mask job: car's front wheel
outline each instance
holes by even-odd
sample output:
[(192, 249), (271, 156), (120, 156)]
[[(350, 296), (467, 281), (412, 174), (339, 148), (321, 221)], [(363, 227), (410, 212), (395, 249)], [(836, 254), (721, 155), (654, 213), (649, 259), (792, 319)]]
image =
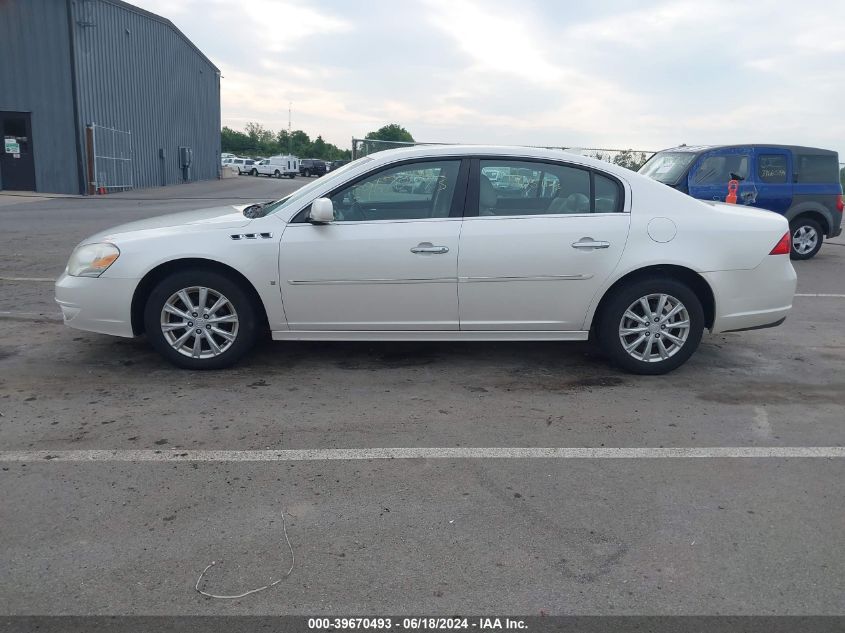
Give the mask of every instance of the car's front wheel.
[(792, 246), (791, 251), (791, 258), (794, 260), (804, 260), (809, 259), (815, 256), (821, 248), (823, 240), (823, 231), (819, 223), (812, 219), (805, 217), (800, 217), (795, 219), (790, 223), (791, 239)]
[(652, 278), (636, 282), (615, 292), (603, 309), (598, 322), (597, 333), (600, 344), (609, 358), (618, 366), (627, 371), (638, 374), (655, 375), (672, 371), (688, 360), (700, 343), (704, 327), (704, 312), (698, 297), (683, 283), (669, 278)]
[(303, 173), (303, 176), (306, 177), (310, 177), (311, 173), (310, 170), (306, 169), (305, 169)]
[(186, 369), (220, 369), (233, 365), (252, 348), (260, 328), (257, 310), (249, 295), (227, 276), (216, 272), (193, 269), (172, 274), (157, 284), (147, 300), (144, 315), (146, 335), (152, 346), (173, 364)]
[(281, 176), (281, 174), (279, 170), (275, 170), (273, 175), (274, 175), (275, 178), (280, 178)]

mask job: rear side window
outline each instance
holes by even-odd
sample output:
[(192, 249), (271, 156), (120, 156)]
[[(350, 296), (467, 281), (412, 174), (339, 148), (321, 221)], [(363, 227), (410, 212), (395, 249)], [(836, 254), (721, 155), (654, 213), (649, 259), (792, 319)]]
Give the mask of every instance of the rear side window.
[(761, 182), (772, 184), (782, 184), (787, 182), (787, 160), (785, 155), (769, 154), (771, 155), (760, 155), (758, 159), (758, 177)]
[(479, 205), (477, 214), (481, 216), (526, 216), (568, 214), (613, 213), (622, 211), (622, 195), (620, 185), (613, 179), (585, 168), (535, 161), (500, 160), (480, 160)]
[(797, 155), (796, 183), (835, 183), (839, 181), (838, 164), (835, 155)]

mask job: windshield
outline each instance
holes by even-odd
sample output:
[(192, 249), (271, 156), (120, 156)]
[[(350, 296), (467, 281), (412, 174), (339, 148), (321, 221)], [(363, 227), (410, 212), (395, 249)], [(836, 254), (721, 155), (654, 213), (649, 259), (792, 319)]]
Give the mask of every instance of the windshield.
[(640, 168), (639, 173), (665, 184), (672, 185), (677, 184), (697, 155), (692, 152), (658, 152)]
[(275, 213), (306, 198), (316, 189), (335, 180), (342, 178), (345, 173), (373, 159), (367, 156), (364, 156), (332, 171), (320, 178), (297, 190), (285, 197), (268, 205), (263, 208), (264, 215)]

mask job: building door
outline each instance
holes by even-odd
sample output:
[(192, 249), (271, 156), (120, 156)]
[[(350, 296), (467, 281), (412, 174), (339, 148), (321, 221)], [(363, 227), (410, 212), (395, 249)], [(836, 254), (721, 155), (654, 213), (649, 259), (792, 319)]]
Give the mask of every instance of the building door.
[(0, 156), (0, 189), (13, 190), (34, 191), (36, 187), (30, 113), (18, 112), (0, 111), (0, 135), (3, 141), (2, 152)]

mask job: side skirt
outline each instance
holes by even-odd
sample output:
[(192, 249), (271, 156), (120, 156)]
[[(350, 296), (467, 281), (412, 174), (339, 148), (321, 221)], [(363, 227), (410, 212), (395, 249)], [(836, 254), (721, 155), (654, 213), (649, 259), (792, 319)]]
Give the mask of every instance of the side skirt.
[(587, 341), (589, 336), (589, 331), (404, 331), (400, 330), (390, 331), (313, 331), (301, 330), (297, 331), (284, 330), (271, 332), (273, 340), (349, 341)]

